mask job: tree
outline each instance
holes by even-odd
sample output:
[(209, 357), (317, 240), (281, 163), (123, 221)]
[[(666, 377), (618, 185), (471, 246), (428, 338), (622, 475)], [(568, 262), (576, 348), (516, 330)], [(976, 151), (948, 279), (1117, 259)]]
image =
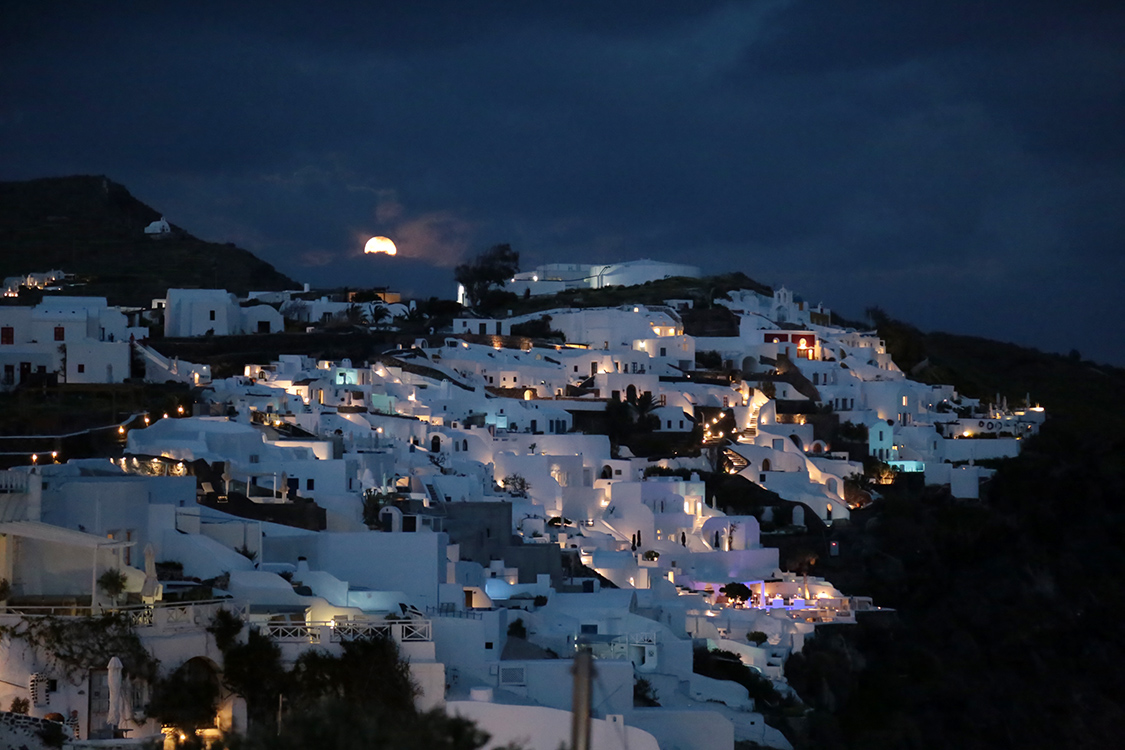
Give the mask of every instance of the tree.
[(248, 720), (253, 724), (274, 728), (278, 695), (284, 691), (288, 677), (282, 664), (280, 647), (257, 629), (249, 629), (247, 640), (243, 643), (231, 639), (229, 647), (223, 651), (223, 681), (230, 690), (242, 696), (246, 700)]
[(731, 600), (736, 600), (744, 602), (750, 600), (752, 592), (746, 584), (739, 582), (731, 582), (720, 588), (720, 593), (724, 594)]
[(198, 728), (213, 726), (220, 696), (220, 686), (216, 676), (200, 659), (192, 659), (183, 664), (167, 677), (156, 680), (152, 687), (152, 698), (146, 709), (147, 716), (158, 720), (161, 724), (173, 726), (192, 735)]
[(372, 304), (368, 306), (368, 322), (375, 327), (379, 327), (390, 318), (390, 312), (387, 306), (380, 304)]
[(519, 253), (513, 250), (509, 244), (498, 244), (484, 251), (470, 262), (456, 266), (454, 274), (456, 281), (464, 287), (468, 302), (473, 306), (479, 304), (492, 286), (502, 286), (519, 271)]
[(298, 658), (291, 674), (290, 702), (294, 708), (310, 708), (325, 698), (341, 700), (356, 707), (356, 713), (386, 711), (401, 717), (415, 713), (414, 702), (418, 689), (412, 680), (408, 663), (401, 658), (395, 640), (377, 636), (346, 641), (341, 644), (344, 653), (338, 657), (321, 650), (308, 650)]

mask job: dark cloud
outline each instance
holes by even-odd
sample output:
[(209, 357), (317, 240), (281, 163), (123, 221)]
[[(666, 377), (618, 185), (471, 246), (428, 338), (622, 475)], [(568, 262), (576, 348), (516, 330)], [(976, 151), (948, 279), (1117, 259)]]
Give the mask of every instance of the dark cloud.
[[(1110, 3), (820, 2), (782, 0), (756, 3), (409, 3), (293, 5), (262, 3), (108, 6), (29, 4), (10, 10), (0, 31), (0, 179), (104, 172), (196, 234), (244, 245), (295, 277), (316, 284), (390, 284), (424, 296), (452, 293), (451, 265), (494, 242), (512, 242), (528, 263), (653, 257), (697, 262), (709, 271), (741, 270), (856, 315), (873, 303), (922, 326), (976, 333), (1125, 362), (1125, 352), (1104, 348), (1105, 334), (1075, 334), (1077, 317), (1089, 316), (1125, 339), (1106, 305), (1121, 274), (1125, 220), (1117, 206), (1125, 184), (1125, 11)], [(374, 233), (393, 237), (403, 253), (397, 259), (361, 257), (362, 243)]]

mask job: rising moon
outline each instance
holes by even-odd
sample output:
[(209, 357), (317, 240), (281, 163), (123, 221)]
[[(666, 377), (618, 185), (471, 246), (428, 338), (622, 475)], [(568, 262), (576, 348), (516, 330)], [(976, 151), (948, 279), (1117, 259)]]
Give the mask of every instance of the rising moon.
[(364, 254), (384, 253), (392, 256), (397, 254), (397, 249), (393, 241), (386, 237), (382, 236), (376, 236), (368, 240), (364, 248)]

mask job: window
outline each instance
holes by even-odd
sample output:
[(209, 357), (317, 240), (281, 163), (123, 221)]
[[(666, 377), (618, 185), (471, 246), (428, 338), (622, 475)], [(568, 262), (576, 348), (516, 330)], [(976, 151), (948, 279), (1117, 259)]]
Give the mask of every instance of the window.
[(493, 642), (485, 642), (484, 646), (486, 650), (492, 650), (494, 646)]
[(209, 318), (212, 322), (216, 320), (216, 311), (214, 310), (210, 310), (209, 313)]
[(666, 355), (667, 350), (666, 347), (660, 347), (660, 348), (659, 352), (661, 357), (667, 356)]
[(78, 364), (77, 367), (77, 371), (80, 375), (81, 374), (85, 373), (85, 365), (83, 364)]
[(5, 326), (0, 329), (0, 345), (14, 345), (14, 328), (10, 326)]
[(310, 491), (314, 490), (314, 479), (310, 478), (306, 480), (306, 491)]
[(249, 463), (254, 464), (259, 463), (260, 459), (259, 454), (249, 454)]
[(54, 341), (65, 341), (65, 328), (62, 326), (56, 326), (54, 329)]

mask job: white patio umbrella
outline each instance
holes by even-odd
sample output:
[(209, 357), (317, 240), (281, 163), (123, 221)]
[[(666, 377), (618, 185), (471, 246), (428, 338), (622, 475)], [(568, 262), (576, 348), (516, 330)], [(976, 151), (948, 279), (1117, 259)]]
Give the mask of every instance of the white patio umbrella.
[(155, 560), (155, 550), (151, 542), (145, 545), (144, 552), (144, 562), (145, 578), (142, 586), (141, 593), (142, 599), (151, 600), (155, 598), (159, 588)]
[(114, 655), (108, 665), (108, 681), (109, 703), (106, 723), (115, 727), (121, 724), (126, 718), (126, 707), (123, 692), (122, 661)]

